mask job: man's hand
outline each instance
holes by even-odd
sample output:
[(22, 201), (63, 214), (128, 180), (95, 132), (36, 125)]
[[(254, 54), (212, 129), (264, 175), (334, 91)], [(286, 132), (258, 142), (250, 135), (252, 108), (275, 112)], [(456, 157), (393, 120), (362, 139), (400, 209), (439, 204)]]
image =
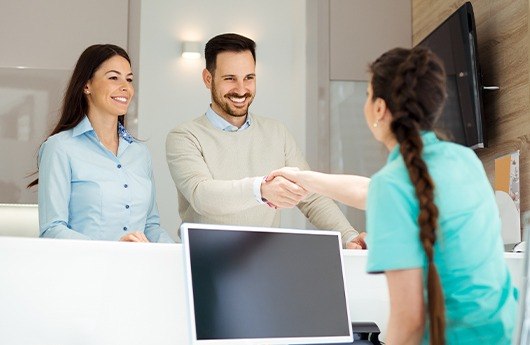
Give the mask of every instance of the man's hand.
[(366, 249), (367, 247), (365, 240), (366, 234), (366, 232), (362, 232), (356, 237), (352, 240), (350, 242), (346, 243), (346, 248), (349, 249)]
[(281, 176), (278, 176), (272, 179), (268, 178), (263, 181), (261, 185), (261, 196), (268, 201), (268, 203), (280, 208), (291, 208), (295, 206), (309, 194), (306, 190)]
[(140, 231), (134, 231), (136, 232), (132, 232), (125, 235), (120, 238), (120, 241), (131, 242), (144, 242), (149, 243), (149, 241), (146, 237), (144, 233)]

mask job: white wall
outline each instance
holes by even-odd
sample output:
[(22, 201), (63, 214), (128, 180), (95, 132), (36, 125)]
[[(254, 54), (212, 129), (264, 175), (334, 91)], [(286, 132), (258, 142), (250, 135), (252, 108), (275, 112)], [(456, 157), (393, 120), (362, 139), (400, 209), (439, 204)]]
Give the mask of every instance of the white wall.
[[(180, 0), (165, 0), (155, 1), (141, 0), (140, 5), (140, 36), (138, 69), (138, 136), (146, 140), (152, 154), (162, 226), (175, 235), (180, 221), (178, 215), (176, 191), (165, 160), (165, 139), (169, 130), (178, 124), (196, 117), (205, 112), (209, 104), (210, 94), (202, 83), (201, 74), (205, 60), (185, 60), (180, 57), (180, 43), (184, 40), (201, 41), (203, 45), (212, 37), (220, 33), (233, 32), (245, 35), (255, 40), (257, 44), (257, 96), (251, 108), (251, 112), (281, 120), (292, 132), (300, 147), (305, 150), (305, 76), (306, 56), (305, 52), (306, 32), (305, 27), (306, 9), (304, 0), (251, 0), (243, 1), (227, 0), (223, 1), (203, 0), (190, 1)], [(298, 210), (283, 211), (281, 226), (303, 228), (306, 222)]]

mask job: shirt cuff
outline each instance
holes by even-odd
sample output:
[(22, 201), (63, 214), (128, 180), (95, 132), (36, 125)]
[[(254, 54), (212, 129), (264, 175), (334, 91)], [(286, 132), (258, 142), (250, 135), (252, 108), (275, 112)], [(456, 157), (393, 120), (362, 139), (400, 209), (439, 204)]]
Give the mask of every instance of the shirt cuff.
[(266, 200), (265, 202), (262, 198), (261, 191), (261, 185), (266, 176), (262, 176), (260, 177), (256, 177), (254, 180), (253, 186), (253, 190), (256, 201), (260, 204), (266, 204)]

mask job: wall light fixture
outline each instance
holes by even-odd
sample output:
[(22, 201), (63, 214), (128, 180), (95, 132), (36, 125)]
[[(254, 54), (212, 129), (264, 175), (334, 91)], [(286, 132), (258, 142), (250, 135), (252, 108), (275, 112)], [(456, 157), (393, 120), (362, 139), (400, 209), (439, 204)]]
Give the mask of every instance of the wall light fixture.
[(201, 56), (201, 43), (199, 42), (186, 41), (182, 42), (182, 57), (188, 59), (199, 59)]

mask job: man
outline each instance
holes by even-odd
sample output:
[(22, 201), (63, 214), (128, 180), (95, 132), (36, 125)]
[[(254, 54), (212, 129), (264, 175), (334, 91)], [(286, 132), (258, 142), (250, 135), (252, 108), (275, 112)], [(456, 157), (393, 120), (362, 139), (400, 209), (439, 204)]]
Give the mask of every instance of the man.
[(274, 120), (250, 114), (248, 110), (254, 98), (256, 89), (255, 58), (255, 42), (248, 38), (235, 34), (222, 34), (211, 39), (205, 46), (206, 67), (203, 71), (203, 81), (211, 93), (212, 102), (205, 114), (194, 120), (178, 126), (168, 134), (166, 142), (166, 155), (169, 168), (178, 191), (179, 213), (183, 221), (189, 222), (255, 226), (278, 227), (280, 223), (280, 208), (298, 207), (315, 227), (322, 229), (333, 229), (341, 232), (343, 245), (349, 248), (364, 248), (364, 233), (359, 235), (348, 222), (335, 203), (329, 199), (316, 195), (307, 196), (307, 192), (302, 188), (280, 176), (269, 181), (264, 178), (270, 171), (287, 166), (298, 167), (305, 170), (309, 167), (290, 133), (282, 124)]

